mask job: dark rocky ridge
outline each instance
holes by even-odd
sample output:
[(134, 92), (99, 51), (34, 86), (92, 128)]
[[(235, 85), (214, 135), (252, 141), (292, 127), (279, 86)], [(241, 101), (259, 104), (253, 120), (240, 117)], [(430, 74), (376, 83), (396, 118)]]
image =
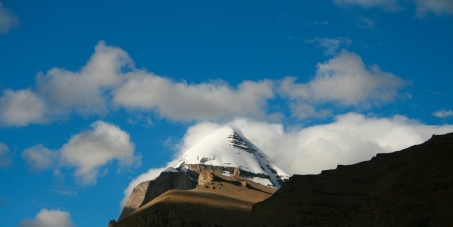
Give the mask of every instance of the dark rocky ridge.
[(428, 141), (423, 144), (410, 147), (401, 151), (387, 154), (379, 154), (371, 160), (348, 166), (340, 166), (335, 170), (327, 170), (318, 175), (295, 175), (270, 198), (253, 206), (250, 226), (453, 226), (453, 133), (440, 136), (434, 136)]

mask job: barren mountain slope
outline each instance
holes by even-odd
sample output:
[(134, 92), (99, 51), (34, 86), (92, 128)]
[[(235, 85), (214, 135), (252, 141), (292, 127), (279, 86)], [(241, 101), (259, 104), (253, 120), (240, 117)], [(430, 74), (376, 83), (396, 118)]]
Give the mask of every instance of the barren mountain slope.
[(199, 186), (191, 190), (170, 190), (146, 204), (128, 216), (122, 219), (117, 223), (109, 225), (113, 227), (130, 227), (134, 226), (138, 227), (151, 226), (246, 226), (251, 209), (254, 204), (267, 198), (273, 194), (276, 190), (275, 188), (267, 187), (244, 178), (236, 176), (228, 177), (217, 173), (213, 183), (208, 186)]

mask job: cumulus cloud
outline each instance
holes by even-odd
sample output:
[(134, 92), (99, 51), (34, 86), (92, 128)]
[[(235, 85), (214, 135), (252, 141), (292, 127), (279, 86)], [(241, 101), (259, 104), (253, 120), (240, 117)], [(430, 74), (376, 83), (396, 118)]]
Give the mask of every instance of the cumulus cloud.
[(46, 99), (53, 114), (62, 114), (74, 112), (85, 115), (90, 114), (102, 114), (108, 112), (109, 91), (121, 82), (122, 69), (132, 67), (133, 62), (125, 51), (117, 47), (107, 46), (102, 40), (95, 46), (95, 52), (87, 63), (80, 71), (74, 72), (60, 68), (54, 68), (45, 73), (39, 73), (36, 77), (36, 84), (38, 93)]
[(369, 8), (380, 7), (388, 11), (395, 11), (400, 9), (400, 6), (396, 3), (398, 3), (398, 0), (334, 0), (335, 3), (340, 6), (358, 5), (366, 9)]
[(75, 226), (72, 221), (69, 212), (58, 210), (54, 210), (42, 209), (35, 217), (33, 220), (27, 219), (22, 220), (20, 224), (21, 227), (71, 227)]
[(327, 55), (332, 55), (336, 54), (340, 46), (344, 45), (347, 46), (351, 45), (352, 41), (347, 37), (340, 37), (332, 39), (330, 38), (320, 38), (316, 37), (313, 39), (304, 41), (307, 43), (313, 43), (317, 44), (317, 46), (325, 49), (324, 54)]
[(45, 147), (41, 144), (39, 144), (32, 147), (26, 149), (22, 154), (22, 158), (24, 158), (31, 169), (36, 170), (43, 170), (49, 168), (57, 160), (58, 154), (57, 152), (49, 149)]
[(210, 120), (241, 115), (251, 115), (264, 118), (265, 114), (263, 110), (267, 99), (273, 97), (272, 83), (266, 80), (258, 82), (245, 81), (238, 85), (237, 90), (231, 87), (223, 81), (214, 81), (209, 83), (193, 84), (189, 84), (185, 81), (177, 82), (152, 74), (144, 72), (138, 72), (130, 76), (127, 82), (115, 91), (114, 103), (129, 108), (136, 108), (148, 110), (155, 110), (162, 116), (175, 120)]
[(8, 146), (3, 143), (0, 142), (0, 167), (6, 168), (7, 167), (11, 165), (12, 165), (12, 161), (10, 157), (8, 155), (9, 150)]
[(424, 16), (426, 13), (431, 12), (437, 15), (440, 15), (445, 14), (449, 15), (453, 14), (453, 1), (449, 0), (414, 0), (414, 1), (416, 5), (416, 14), (419, 16)]
[(27, 149), (22, 153), (22, 157), (26, 160), (31, 169), (41, 170), (58, 166), (67, 166), (77, 168), (74, 175), (84, 184), (91, 184), (96, 182), (97, 178), (100, 174), (99, 169), (103, 167), (108, 163), (115, 160), (119, 162), (120, 167), (131, 166), (136, 166), (140, 165), (141, 155), (134, 155), (134, 145), (130, 140), (130, 136), (115, 125), (101, 121), (97, 121), (91, 125), (92, 129), (84, 131), (72, 136), (69, 142), (56, 151), (51, 150), (41, 145), (36, 145)]
[(8, 9), (3, 7), (3, 5), (0, 1), (0, 34), (9, 32), (12, 28), (19, 26), (19, 21), (17, 15), (16, 15)]
[(134, 156), (134, 145), (130, 140), (130, 136), (125, 132), (113, 125), (101, 121), (97, 121), (91, 125), (93, 129), (74, 135), (69, 142), (62, 147), (60, 151), (62, 160), (68, 165), (76, 167), (75, 176), (80, 177), (83, 183), (95, 183), (97, 177), (99, 173), (99, 169), (110, 161), (115, 160), (119, 161), (120, 166), (130, 166), (136, 162), (139, 157)]
[(255, 81), (244, 81), (233, 87), (223, 80), (212, 80), (208, 82), (195, 84), (184, 81), (176, 81), (170, 78), (163, 77), (147, 71), (135, 68), (134, 62), (129, 56), (127, 52), (117, 47), (107, 45), (101, 40), (95, 47), (95, 51), (86, 64), (77, 71), (73, 71), (62, 68), (53, 68), (44, 73), (40, 72), (35, 78), (36, 82), (36, 91), (28, 89), (14, 91), (9, 89), (5, 90), (0, 98), (0, 126), (24, 126), (29, 124), (46, 122), (55, 120), (73, 113), (79, 114), (84, 116), (96, 114), (103, 115), (122, 106), (127, 110), (157, 112), (161, 117), (178, 121), (231, 119), (238, 116), (246, 116), (261, 119), (278, 119), (279, 114), (266, 114), (267, 100), (274, 97), (274, 82), (269, 80)]
[(23, 126), (27, 125), (31, 123), (41, 123), (45, 121), (46, 106), (43, 100), (31, 90), (27, 89), (15, 91), (8, 89), (4, 91), (3, 90), (3, 94), (0, 98), (0, 126)]
[(453, 110), (447, 110), (441, 109), (441, 110), (434, 112), (433, 115), (440, 118), (446, 118), (453, 117)]
[[(391, 73), (381, 71), (377, 65), (366, 67), (360, 57), (356, 54), (343, 50), (339, 55), (326, 62), (317, 65), (316, 75), (312, 80), (307, 83), (296, 83), (296, 77), (286, 77), (280, 83), (279, 88), (280, 94), (302, 103), (320, 104), (330, 102), (339, 104), (345, 106), (355, 106), (367, 108), (376, 105), (381, 105), (384, 103), (393, 101), (399, 89), (405, 86), (405, 82)], [(300, 114), (309, 114), (306, 112)]]

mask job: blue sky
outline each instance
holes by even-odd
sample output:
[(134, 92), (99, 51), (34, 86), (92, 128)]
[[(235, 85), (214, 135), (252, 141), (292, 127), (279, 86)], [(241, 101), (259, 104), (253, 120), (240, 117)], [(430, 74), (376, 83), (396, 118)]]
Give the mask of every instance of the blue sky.
[(144, 1), (132, 4), (121, 1), (19, 1), (1, 0), (0, 7), (0, 215), (0, 226), (102, 226), (119, 216), (122, 201), (136, 183), (151, 178), (178, 159), (179, 155), (206, 135), (225, 125), (234, 126), (290, 174), (308, 174), (369, 159), (377, 153), (394, 151), (426, 141), (433, 134), (453, 132), (453, 0), (381, 0), (288, 1), (284, 4), (270, 1), (228, 2), (184, 2)]

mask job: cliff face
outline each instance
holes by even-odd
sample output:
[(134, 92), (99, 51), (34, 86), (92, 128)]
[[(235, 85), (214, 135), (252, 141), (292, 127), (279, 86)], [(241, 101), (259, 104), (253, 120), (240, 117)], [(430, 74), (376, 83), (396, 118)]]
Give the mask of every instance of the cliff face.
[(127, 200), (120, 216), (118, 220), (122, 219), (142, 206), (155, 198), (168, 191), (174, 189), (187, 190), (192, 189), (196, 187), (196, 181), (192, 180), (186, 175), (178, 171), (164, 171), (155, 179), (151, 181), (146, 181), (141, 183), (134, 188), (133, 191)]
[(319, 175), (295, 175), (270, 198), (253, 206), (250, 225), (259, 226), (453, 226), (453, 133), (441, 136), (434, 136), (424, 144), (414, 146), (401, 151), (388, 154), (380, 154), (372, 160), (348, 166), (340, 166), (335, 170), (324, 171)]

